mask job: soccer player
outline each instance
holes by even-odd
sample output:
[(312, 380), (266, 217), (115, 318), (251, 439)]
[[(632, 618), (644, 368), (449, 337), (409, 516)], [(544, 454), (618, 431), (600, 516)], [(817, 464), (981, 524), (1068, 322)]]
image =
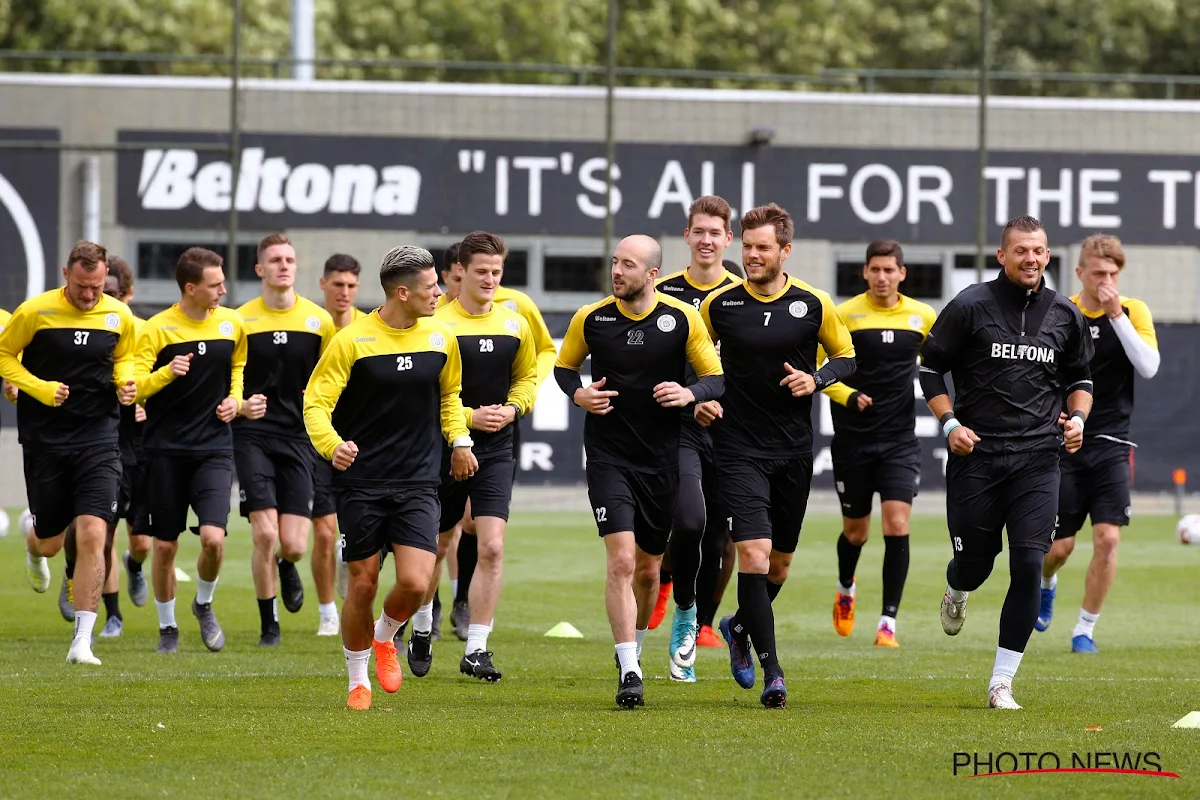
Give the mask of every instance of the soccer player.
[[(695, 421), (692, 407), (682, 411), (679, 466), (680, 473), (679, 492), (668, 550), (672, 575), (667, 579), (660, 573), (660, 603), (664, 579), (673, 592), (675, 603), (669, 649), (669, 673), (672, 681), (695, 682), (694, 666), (699, 628), (698, 615), (701, 597), (711, 606), (715, 595), (727, 536), (727, 515), (718, 502), (709, 432)], [(698, 308), (709, 293), (741, 280), (724, 268), (722, 257), (733, 238), (730, 222), (732, 210), (723, 197), (701, 196), (691, 205), (684, 237), (691, 251), (691, 259), (686, 269), (657, 279), (656, 290)], [(688, 383), (696, 382), (696, 375), (689, 370)], [(703, 568), (704, 582), (699, 580)]]
[[(1018, 709), (1011, 686), (1037, 618), (1043, 558), (1050, 548), (1059, 504), (1059, 450), (1075, 453), (1083, 443), (1083, 428), (1092, 404), (1092, 381), (1088, 366), (1094, 347), (1079, 309), (1067, 298), (1046, 287), (1043, 275), (1050, 256), (1045, 229), (1037, 219), (1022, 215), (1006, 223), (997, 256), (1003, 270), (996, 279), (963, 289), (940, 313), (921, 349), (920, 383), (931, 412), (939, 419), (950, 449), (946, 470), (947, 522), (952, 548), (940, 618), (945, 633), (956, 636), (964, 622), (968, 594), (986, 581), (1002, 548), (1002, 530), (1007, 530), (1010, 584), (1000, 616), (998, 647), (988, 691), (988, 706), (1000, 709)], [(952, 405), (943, 376), (952, 374), (956, 397)], [(1065, 395), (1069, 416), (1060, 430), (1059, 415)]]
[(306, 551), (310, 516), (313, 512), (316, 457), (303, 422), (303, 395), (312, 371), (335, 332), (332, 318), (322, 307), (295, 294), (296, 252), (287, 236), (278, 232), (265, 237), (258, 246), (255, 269), (262, 281), (262, 294), (239, 308), (248, 345), (243, 387), (246, 400), (234, 424), (234, 458), (240, 491), (242, 515), (249, 517), (253, 541), (252, 570), (260, 619), (260, 646), (279, 646), (281, 636), (276, 606), (277, 584), (287, 611), (297, 613), (303, 605), (304, 589), (295, 563)]
[(27, 538), (26, 574), (35, 591), (45, 592), (51, 579), (46, 559), (62, 549), (68, 524), (75, 521), (74, 634), (66, 662), (100, 665), (90, 646), (105, 575), (109, 528), (116, 518), (120, 490), (119, 406), (134, 402), (133, 355), (136, 334), (132, 314), (126, 305), (104, 294), (108, 255), (101, 245), (81, 241), (72, 248), (63, 271), (66, 286), (43, 293), (19, 305), (0, 336), (0, 375), (17, 390), (18, 433), (24, 454), (24, 473), (34, 526)]
[[(311, 558), (312, 573), (318, 597), (320, 619), (317, 636), (337, 636), (339, 631), (337, 610), (334, 595), (335, 587), (339, 596), (345, 597), (348, 574), (347, 565), (342, 561), (338, 550), (340, 543), (332, 486), (333, 466), (325, 460), (317, 457), (314, 470), (313, 529), (313, 552)], [(324, 308), (331, 316), (336, 331), (367, 315), (354, 305), (359, 289), (360, 264), (354, 257), (344, 254), (333, 254), (325, 263), (319, 285), (325, 299)]]
[[(313, 372), (305, 393), (304, 419), (317, 453), (333, 463), (335, 495), (343, 539), (343, 557), (349, 564), (349, 586), (343, 607), (342, 637), (349, 676), (349, 709), (369, 710), (372, 692), (366, 666), (373, 648), (376, 656), (376, 678), (387, 693), (397, 692), (403, 679), (393, 639), (400, 627), (416, 611), (428, 589), (436, 560), (439, 511), (437, 492), (442, 470), (442, 435), (451, 444), (450, 473), (457, 479), (469, 478), (478, 468), (460, 400), (461, 364), (456, 338), (448, 325), (431, 319), (440, 293), (431, 253), (418, 247), (399, 246), (384, 256), (379, 277), (387, 298), (382, 307), (338, 333)], [(397, 583), (384, 600), (381, 616), (373, 625), (372, 609), (379, 582), (378, 552), (385, 546), (393, 551)]]
[(211, 605), (222, 562), (234, 472), (232, 422), (241, 409), (247, 346), (242, 318), (236, 311), (219, 306), (226, 291), (222, 256), (195, 246), (183, 252), (176, 266), (176, 280), (181, 292), (181, 301), (147, 320), (139, 337), (135, 368), (139, 401), (145, 406), (147, 416), (143, 444), (147, 457), (148, 511), (153, 542), (152, 575), (160, 638), (157, 653), (177, 653), (179, 634), (175, 613), (176, 580), (174, 567), (179, 535), (186, 529), (189, 505), (197, 515), (201, 550), (197, 565), (197, 593), (190, 609), (198, 621), (203, 644), (213, 653), (222, 649), (226, 639)]
[[(462, 361), (462, 401), (466, 409), (468, 426), (475, 432), (474, 452), (480, 465), (475, 475), (462, 482), (454, 481), (445, 462), (439, 492), (441, 511), (439, 542), (450, 543), (470, 499), (478, 546), (478, 559), (469, 602), (471, 615), (461, 673), (493, 683), (502, 679), (487, 645), (501, 588), (503, 546), (515, 471), (513, 437), (518, 418), (532, 410), (536, 388), (537, 365), (529, 327), (522, 316), (492, 301), (501, 279), (507, 248), (501, 237), (480, 230), (467, 235), (460, 244), (459, 256), (464, 268), (458, 299), (438, 310), (434, 318), (447, 324), (456, 336)], [(408, 661), (414, 676), (427, 675), (432, 662), (431, 637), (435, 584), (413, 619), (413, 631), (408, 646)], [(440, 557), (433, 574), (440, 575)]]
[(1134, 373), (1150, 380), (1157, 372), (1160, 360), (1151, 312), (1143, 301), (1119, 295), (1118, 282), (1126, 261), (1120, 239), (1110, 235), (1093, 235), (1082, 241), (1076, 273), (1083, 285), (1082, 291), (1071, 299), (1083, 314), (1096, 354), (1090, 365), (1094, 386), (1094, 404), (1086, 425), (1085, 448), (1062, 459), (1057, 531), (1042, 568), (1041, 605), (1035, 628), (1042, 632), (1051, 625), (1058, 573), (1073, 551), (1076, 536), (1087, 516), (1091, 518), (1094, 548), (1086, 576), (1083, 604), (1072, 635), (1072, 652), (1097, 653), (1092, 634), (1104, 600), (1115, 578), (1117, 549), (1121, 527), (1128, 525), (1130, 512), (1130, 456), (1133, 443), (1128, 439), (1134, 400)]
[[(747, 280), (710, 293), (700, 310), (714, 340), (718, 340), (728, 383), (723, 401), (696, 407), (697, 421), (712, 425), (716, 473), (721, 499), (732, 518), (732, 536), (738, 551), (738, 612), (721, 620), (720, 628), (729, 646), (734, 679), (745, 689), (753, 688), (756, 678), (749, 647), (752, 642), (765, 675), (761, 703), (767, 708), (784, 708), (787, 691), (776, 648), (772, 604), (787, 577), (806, 512), (813, 468), (811, 410), (813, 393), (848, 377), (854, 370), (854, 350), (850, 335), (828, 296), (783, 271), (792, 246), (793, 222), (787, 211), (773, 204), (749, 210), (742, 218), (742, 258)], [(821, 345), (830, 360), (818, 370), (817, 350)]]
[(833, 610), (833, 626), (840, 636), (849, 636), (854, 628), (856, 585), (854, 575), (861, 551), (869, 535), (873, 495), (879, 493), (884, 538), (883, 583), (883, 610), (876, 629), (875, 646), (897, 647), (896, 620), (909, 566), (909, 524), (912, 502), (919, 486), (921, 449), (915, 434), (915, 396), (918, 351), (936, 316), (932, 307), (901, 294), (899, 289), (906, 276), (902, 247), (890, 239), (870, 242), (862, 272), (869, 289), (836, 307), (850, 332), (856, 355), (856, 371), (851, 385), (843, 382), (823, 390), (833, 402), (831, 413), (835, 431), (832, 448), (835, 484), (843, 512), (843, 531), (837, 540), (838, 584)]
[[(717, 397), (725, 389), (720, 362), (694, 306), (653, 290), (663, 254), (653, 237), (628, 236), (618, 244), (612, 260), (613, 295), (580, 309), (572, 319), (555, 366), (555, 378), (563, 392), (587, 412), (584, 433), (588, 494), (607, 555), (605, 602), (615, 643), (618, 678), (617, 705), (624, 708), (644, 705), (643, 681), (639, 658), (657, 588), (659, 566), (670, 533), (680, 478), (680, 408)], [(583, 387), (578, 369), (590, 354), (593, 383)], [(699, 379), (689, 387), (685, 385), (689, 363)]]

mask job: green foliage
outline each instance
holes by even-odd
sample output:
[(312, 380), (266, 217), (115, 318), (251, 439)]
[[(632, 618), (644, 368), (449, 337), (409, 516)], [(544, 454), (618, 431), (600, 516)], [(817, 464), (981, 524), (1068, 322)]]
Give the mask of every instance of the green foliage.
[[(835, 86), (897, 91), (973, 91), (973, 80), (876, 76), (869, 87), (860, 77), (843, 74), (805, 81), (770, 76), (815, 76), (828, 70), (973, 70), (979, 61), (979, 0), (635, 0), (620, 0), (618, 62), (622, 67), (648, 70), (647, 75), (622, 74), (622, 83), (640, 85)], [(342, 62), (318, 67), (322, 78), (598, 83), (606, 49), (608, 0), (316, 0), (318, 57)], [(1036, 72), (1200, 75), (1200, 5), (1192, 0), (993, 0), (991, 42), (994, 70)], [(194, 59), (186, 64), (159, 60), (4, 60), (3, 69), (185, 74), (227, 74), (233, 4), (226, 0), (0, 0), (0, 48), (12, 50), (171, 54)], [(290, 25), (290, 0), (245, 0), (242, 45), (248, 75), (287, 75)], [(997, 91), (1042, 94), (1156, 94), (1163, 90), (1127, 82), (1107, 85), (1027, 80), (1000, 80)], [(548, 64), (587, 69), (566, 70), (449, 68), (424, 62), (441, 61)], [(687, 70), (762, 75), (762, 79), (690, 78), (669, 72)]]

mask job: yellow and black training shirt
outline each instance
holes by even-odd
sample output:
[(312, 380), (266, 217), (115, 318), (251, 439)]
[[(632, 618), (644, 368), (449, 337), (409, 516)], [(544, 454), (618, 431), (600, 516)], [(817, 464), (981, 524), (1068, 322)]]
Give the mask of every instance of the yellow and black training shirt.
[(458, 343), (462, 367), (461, 401), (464, 407), (464, 420), (469, 426), (472, 409), (490, 405), (512, 405), (516, 407), (518, 419), (496, 432), (473, 431), (474, 452), (478, 459), (487, 456), (513, 457), (513, 428), (519, 421), (519, 417), (532, 412), (537, 388), (537, 362), (529, 325), (520, 314), (494, 302), (488, 312), (478, 315), (471, 314), (456, 300), (438, 309), (434, 317), (450, 327)]
[[(144, 422), (138, 422), (136, 418), (137, 408), (136, 404), (120, 407), (119, 440), (122, 463), (128, 465), (135, 465), (141, 460), (143, 451), (143, 444)], [(145, 320), (134, 316), (135, 335), (139, 336), (145, 324)]]
[[(811, 417), (812, 395), (796, 398), (781, 382), (788, 374), (785, 363), (802, 372), (814, 375), (818, 391), (853, 374), (855, 351), (851, 337), (828, 294), (788, 275), (782, 289), (768, 297), (752, 292), (749, 283), (734, 284), (710, 294), (699, 310), (714, 340), (721, 342), (721, 358), (726, 377), (726, 392), (722, 399), (723, 417), (711, 427), (714, 444), (726, 451), (752, 457), (782, 459), (811, 456), (813, 440)], [(830, 355), (830, 363), (818, 370), (818, 344)]]
[[(519, 314), (526, 320), (530, 329), (537, 362), (537, 385), (539, 386), (553, 370), (557, 356), (557, 350), (541, 312), (531, 298), (523, 292), (502, 285), (497, 287), (493, 296), (493, 302)], [(438, 309), (449, 305), (452, 301), (444, 293), (438, 300)]]
[[(1085, 309), (1080, 294), (1069, 298), (1081, 311), (1096, 351), (1089, 365), (1093, 382), (1093, 406), (1086, 423), (1085, 435), (1126, 440), (1130, 433), (1130, 422), (1134, 405), (1135, 368), (1125, 350), (1114, 326), (1103, 310)], [(1151, 312), (1143, 301), (1122, 296), (1119, 303), (1140, 339), (1155, 350), (1159, 348)]]
[(314, 370), (305, 391), (304, 418), (308, 433), (320, 456), (330, 461), (337, 446), (351, 440), (360, 449), (355, 461), (347, 471), (334, 470), (334, 485), (367, 487), (438, 486), (441, 476), (443, 437), (447, 443), (469, 434), (460, 397), (462, 370), (458, 343), (449, 325), (431, 318), (421, 318), (411, 327), (400, 331), (385, 324), (378, 310), (339, 331)]
[[(117, 443), (120, 414), (116, 388), (133, 378), (136, 332), (133, 314), (124, 303), (103, 294), (94, 308), (83, 312), (66, 299), (65, 288), (50, 290), (20, 304), (0, 334), (0, 375), (19, 390), (17, 403), (19, 443), (51, 451)], [(60, 385), (67, 385), (70, 394), (62, 406), (54, 407), (54, 399)]]
[[(247, 347), (242, 320), (235, 310), (223, 307), (212, 310), (203, 322), (190, 318), (176, 304), (147, 320), (138, 339), (135, 368), (139, 403), (144, 405), (147, 416), (143, 437), (143, 446), (147, 452), (186, 453), (232, 452), (233, 436), (231, 426), (217, 418), (216, 409), (228, 396), (242, 404)], [(175, 356), (192, 354), (188, 374), (175, 378), (169, 366)]]
[(592, 383), (605, 379), (603, 390), (619, 392), (611, 401), (612, 410), (604, 415), (587, 413), (584, 428), (585, 453), (589, 462), (604, 463), (640, 471), (660, 471), (678, 468), (681, 417), (678, 409), (663, 407), (654, 399), (654, 387), (667, 381), (685, 385), (689, 363), (702, 382), (691, 386), (699, 402), (712, 398), (702, 389), (703, 379), (722, 375), (722, 366), (698, 312), (691, 305), (656, 292), (654, 305), (642, 315), (629, 314), (614, 296), (582, 308), (573, 316), (554, 370), (560, 386), (570, 399), (579, 385), (578, 370), (590, 354)]
[(261, 419), (251, 420), (239, 416), (233, 423), (235, 434), (240, 437), (272, 436), (308, 441), (303, 418), (303, 395), (313, 369), (336, 332), (332, 318), (324, 309), (311, 301), (297, 296), (291, 308), (280, 310), (269, 308), (260, 296), (237, 309), (243, 321), (247, 343), (247, 357), (244, 378), (244, 397), (263, 394), (267, 399), (267, 412)]
[[(856, 368), (851, 384), (837, 383), (823, 390), (834, 402), (831, 410), (836, 436), (866, 439), (885, 439), (908, 438), (914, 435), (916, 412), (915, 386), (919, 350), (937, 315), (929, 305), (902, 295), (892, 308), (876, 305), (869, 293), (862, 293), (838, 305), (837, 311), (850, 333), (854, 347)], [(857, 409), (858, 394), (864, 394), (871, 398), (873, 404), (863, 411)], [(817, 359), (823, 363), (825, 354), (821, 347)]]

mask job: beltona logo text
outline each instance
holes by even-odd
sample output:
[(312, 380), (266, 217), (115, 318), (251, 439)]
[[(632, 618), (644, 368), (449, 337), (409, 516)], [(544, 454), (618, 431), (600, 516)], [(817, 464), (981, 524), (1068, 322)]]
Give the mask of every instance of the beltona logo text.
[(1048, 347), (1022, 344), (1018, 345), (1005, 343), (992, 343), (991, 354), (992, 358), (1000, 358), (1010, 360), (1025, 360), (1051, 364), (1055, 363), (1055, 351)]
[[(364, 164), (291, 163), (279, 156), (267, 157), (264, 147), (243, 150), (237, 195), (237, 209), (242, 212), (403, 216), (415, 214), (418, 206), (421, 182), (421, 172), (412, 166), (394, 165), (378, 168)], [(181, 210), (193, 205), (208, 212), (229, 212), (232, 187), (232, 171), (228, 161), (216, 161), (200, 166), (198, 152), (188, 149), (150, 149), (144, 151), (138, 187), (141, 204), (145, 210)]]

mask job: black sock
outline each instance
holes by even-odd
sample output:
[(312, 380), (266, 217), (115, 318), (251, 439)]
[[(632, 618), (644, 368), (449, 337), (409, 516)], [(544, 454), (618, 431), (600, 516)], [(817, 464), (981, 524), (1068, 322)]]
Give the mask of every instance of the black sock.
[(126, 566), (130, 572), (136, 574), (142, 572), (142, 564), (133, 559), (132, 554), (130, 554), (126, 559)]
[(278, 624), (275, 614), (275, 603), (276, 597), (257, 600), (260, 617), (261, 632), (265, 633), (274, 630), (278, 630)]
[(68, 580), (73, 580), (75, 568), (75, 564), (73, 559), (66, 561), (65, 568), (65, 575)]
[(706, 555), (702, 560), (697, 578), (696, 591), (697, 621), (700, 626), (712, 626), (717, 608), (716, 597), (716, 589), (721, 573), (721, 559), (719, 555), (715, 558), (710, 558)]
[(476, 567), (478, 550), (476, 536), (463, 533), (460, 537), (457, 550), (458, 566), (458, 583), (455, 602), (468, 603), (470, 584)]
[(851, 587), (853, 583), (857, 565), (863, 545), (853, 545), (842, 532), (837, 541), (837, 547), (839, 578), (839, 583), (844, 587)]
[(738, 591), (739, 609), (736, 619), (739, 627), (744, 628), (749, 635), (752, 647), (757, 654), (764, 673), (768, 675), (782, 675), (775, 648), (774, 616), (767, 588), (768, 581), (765, 574), (738, 573)]
[(671, 569), (667, 567), (660, 567), (660, 587), (669, 584), (673, 584), (673, 575)]
[(110, 619), (115, 618), (121, 621), (122, 617), (119, 606), (119, 592), (107, 593), (102, 594), (102, 599), (105, 607), (107, 618)]
[(679, 573), (681, 579), (674, 582), (672, 574), (673, 595), (676, 605), (682, 609), (692, 608), (696, 604), (697, 590), (696, 580), (700, 567), (700, 552), (699, 543), (695, 541), (684, 541), (685, 537), (680, 536), (679, 541), (672, 549), (672, 559), (673, 571)]
[(766, 586), (767, 594), (769, 599), (772, 604), (782, 589), (782, 584), (777, 584), (767, 579)]
[(909, 552), (909, 536), (884, 536), (885, 550), (882, 569), (883, 603), (882, 616), (896, 617), (902, 596), (910, 561)]
[(1038, 614), (1040, 601), (1040, 582), (1044, 555), (1041, 551), (1025, 547), (1011, 548), (1009, 554), (1010, 570), (1010, 586), (1003, 605), (1000, 617), (998, 646), (1016, 652), (1023, 652), (1033, 631)]

